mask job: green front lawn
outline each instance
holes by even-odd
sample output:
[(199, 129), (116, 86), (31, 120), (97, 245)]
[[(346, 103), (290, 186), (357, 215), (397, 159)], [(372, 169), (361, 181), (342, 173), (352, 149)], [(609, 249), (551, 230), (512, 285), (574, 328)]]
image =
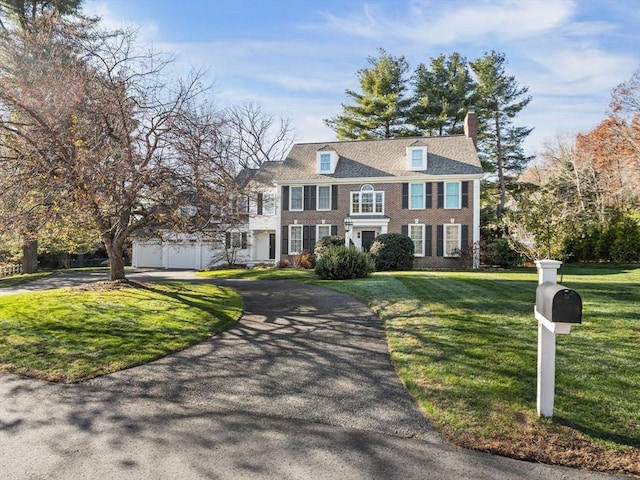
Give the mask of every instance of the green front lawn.
[(62, 289), (10, 295), (0, 297), (0, 371), (17, 373), (51, 381), (76, 382), (144, 363), (192, 345), (225, 329), (240, 317), (242, 309), (241, 298), (231, 290), (213, 285), (180, 283), (147, 284), (144, 288), (74, 289)]
[(609, 268), (564, 268), (562, 283), (578, 292), (583, 298), (583, 323), (572, 328), (571, 335), (557, 335), (555, 417), (551, 420), (538, 418), (536, 410), (537, 326), (533, 313), (537, 276), (534, 271), (490, 272), (421, 272), (379, 273), (367, 279), (351, 281), (317, 281), (313, 283), (350, 294), (369, 304), (385, 322), (392, 359), (402, 380), (428, 416), (449, 441), (458, 445), (524, 459), (613, 472), (640, 474), (640, 315), (640, 268)]

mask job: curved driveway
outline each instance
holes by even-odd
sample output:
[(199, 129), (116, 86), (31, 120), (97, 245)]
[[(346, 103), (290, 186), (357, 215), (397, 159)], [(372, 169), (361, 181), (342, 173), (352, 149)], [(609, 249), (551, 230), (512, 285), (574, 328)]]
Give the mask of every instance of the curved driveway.
[[(151, 363), (75, 385), (55, 385), (0, 373), (0, 477), (18, 479), (138, 478), (143, 479), (182, 478), (189, 479), (230, 478), (495, 479), (592, 479), (612, 477), (573, 470), (529, 463), (463, 450), (444, 444), (416, 407), (391, 367), (382, 325), (369, 309), (353, 298), (316, 287), (282, 281), (215, 281), (237, 290), (244, 300), (244, 316), (235, 326), (212, 339)], [(138, 271), (128, 277), (143, 279), (194, 279), (192, 272)], [(29, 289), (57, 286), (71, 279), (65, 275), (31, 283)]]

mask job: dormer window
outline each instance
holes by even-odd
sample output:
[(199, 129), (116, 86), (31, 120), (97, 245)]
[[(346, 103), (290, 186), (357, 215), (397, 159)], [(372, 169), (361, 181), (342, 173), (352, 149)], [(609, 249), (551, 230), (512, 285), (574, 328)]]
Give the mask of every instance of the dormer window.
[(407, 170), (412, 171), (418, 171), (427, 169), (427, 150), (426, 146), (413, 146), (411, 147), (407, 147)]
[(334, 174), (337, 164), (338, 158), (337, 152), (333, 150), (323, 150), (316, 151), (317, 169), (317, 173), (322, 174)]

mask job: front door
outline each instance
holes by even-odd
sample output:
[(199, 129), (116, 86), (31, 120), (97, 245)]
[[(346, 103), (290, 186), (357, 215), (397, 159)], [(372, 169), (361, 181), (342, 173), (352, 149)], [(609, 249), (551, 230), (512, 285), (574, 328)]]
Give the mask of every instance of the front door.
[(275, 259), (276, 241), (276, 236), (274, 233), (270, 233), (269, 236), (269, 257), (270, 261)]
[(369, 251), (374, 240), (376, 236), (376, 232), (374, 231), (362, 231), (361, 234), (362, 246), (362, 250), (367, 252)]

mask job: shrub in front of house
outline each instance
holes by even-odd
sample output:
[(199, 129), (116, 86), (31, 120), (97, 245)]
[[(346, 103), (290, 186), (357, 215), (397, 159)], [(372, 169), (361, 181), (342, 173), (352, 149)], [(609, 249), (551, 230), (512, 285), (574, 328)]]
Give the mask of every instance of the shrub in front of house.
[(314, 253), (316, 261), (321, 257), (326, 249), (330, 246), (338, 246), (345, 245), (345, 240), (344, 236), (338, 235), (333, 235), (321, 238), (315, 245), (314, 249)]
[(360, 278), (368, 277), (375, 270), (375, 266), (371, 257), (368, 253), (360, 251), (352, 247), (348, 247), (344, 245), (329, 245), (323, 252), (321, 257), (317, 259), (315, 270), (316, 275), (322, 279), (327, 280), (338, 280)]
[(413, 268), (414, 251), (414, 244), (410, 237), (406, 235), (398, 233), (388, 233), (377, 236), (371, 247), (370, 252), (375, 264), (376, 271), (387, 271), (410, 270)]

